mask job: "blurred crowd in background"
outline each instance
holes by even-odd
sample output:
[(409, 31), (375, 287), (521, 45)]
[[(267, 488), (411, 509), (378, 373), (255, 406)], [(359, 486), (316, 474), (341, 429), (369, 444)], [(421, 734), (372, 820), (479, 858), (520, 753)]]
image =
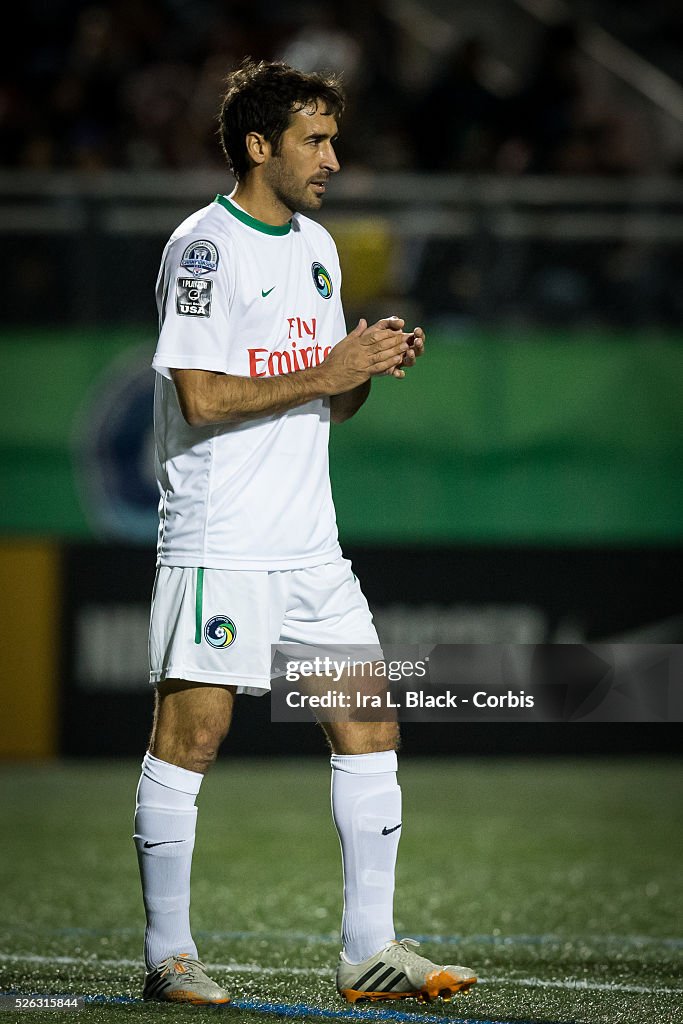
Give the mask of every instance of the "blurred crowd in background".
[[(0, 78), (0, 142), (5, 190), (0, 242), (17, 253), (19, 294), (6, 323), (144, 323), (148, 318), (159, 254), (170, 229), (205, 196), (204, 183), (225, 174), (225, 191), (232, 187), (215, 129), (225, 76), (246, 58), (282, 60), (303, 70), (338, 73), (349, 99), (336, 148), (350, 188), (334, 190), (324, 212), (341, 252), (348, 315), (381, 315), (400, 304), (458, 337), (462, 327), (558, 326), (621, 329), (678, 328), (683, 321), (683, 221), (676, 176), (683, 170), (682, 5), (661, 0), (461, 0), (349, 0), (328, 6), (302, 0), (25, 0), (22, 9), (26, 30), (8, 46)], [(408, 178), (402, 192), (391, 172), (455, 174), (430, 188)], [(174, 172), (181, 172), (186, 202), (174, 203)], [(135, 289), (118, 272), (123, 260), (139, 284)], [(115, 195), (125, 178), (125, 199)]]
[[(245, 57), (283, 60), (302, 69), (340, 72), (349, 100), (339, 147), (346, 166), (399, 170), (619, 175), (678, 170), (652, 145), (644, 118), (621, 97), (593, 89), (588, 64), (578, 45), (578, 23), (562, 22), (537, 33), (531, 57), (516, 69), (502, 60), (484, 33), (442, 32), (448, 24), (432, 14), (418, 32), (412, 31), (403, 7), (367, 0), (350, 0), (334, 5), (275, 3), (265, 0), (205, 1), (175, 0), (114, 0), (108, 3), (28, 0), (21, 8), (30, 23), (24, 42), (7, 55), (0, 96), (0, 139), (5, 167), (40, 169), (183, 169), (220, 167), (224, 161), (215, 135), (215, 119), (224, 75)], [(668, 24), (660, 18), (663, 39)]]

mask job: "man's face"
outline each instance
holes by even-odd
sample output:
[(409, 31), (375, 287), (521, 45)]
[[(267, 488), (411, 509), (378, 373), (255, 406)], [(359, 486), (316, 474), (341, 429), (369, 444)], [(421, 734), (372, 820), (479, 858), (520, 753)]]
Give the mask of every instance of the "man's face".
[(290, 124), (281, 137), (279, 153), (270, 155), (264, 166), (264, 179), (277, 198), (293, 213), (320, 209), (330, 176), (340, 169), (332, 144), (337, 134), (337, 124), (333, 115), (321, 112), (320, 106), (311, 105), (291, 115)]

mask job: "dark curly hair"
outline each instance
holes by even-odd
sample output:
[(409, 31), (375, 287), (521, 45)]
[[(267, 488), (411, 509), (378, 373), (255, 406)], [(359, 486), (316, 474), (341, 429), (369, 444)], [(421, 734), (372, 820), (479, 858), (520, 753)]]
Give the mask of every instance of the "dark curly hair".
[(237, 180), (244, 177), (252, 166), (247, 153), (245, 139), (248, 132), (258, 132), (271, 144), (274, 154), (278, 152), (282, 135), (289, 125), (291, 115), (313, 103), (323, 105), (324, 113), (339, 118), (344, 110), (344, 96), (338, 79), (333, 75), (306, 74), (282, 62), (255, 62), (247, 58), (240, 66), (229, 74), (225, 80), (226, 90), (222, 100), (218, 117), (220, 142), (230, 167)]

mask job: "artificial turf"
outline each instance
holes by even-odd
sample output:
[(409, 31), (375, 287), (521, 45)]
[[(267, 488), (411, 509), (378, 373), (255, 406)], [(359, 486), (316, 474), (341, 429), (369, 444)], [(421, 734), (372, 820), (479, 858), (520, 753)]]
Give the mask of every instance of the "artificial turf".
[[(341, 900), (339, 846), (329, 813), (329, 769), (323, 752), (319, 759), (237, 760), (223, 754), (202, 788), (193, 872), (192, 922), (202, 960), (235, 1000), (224, 1010), (141, 1003), (143, 915), (132, 835), (133, 801), (139, 762), (79, 761), (0, 766), (1, 861), (0, 992), (80, 995), (88, 1000), (81, 1011), (41, 1010), (37, 1019), (94, 1022), (191, 1020), (216, 1012), (235, 1022), (377, 1019), (570, 1024), (678, 1024), (683, 1021), (683, 763), (672, 759), (418, 759), (402, 754), (399, 776), (405, 799), (396, 892), (396, 932), (420, 939), (422, 952), (439, 963), (461, 963), (475, 968), (481, 980), (470, 995), (424, 1006), (410, 1000), (348, 1008), (335, 993), (333, 971), (338, 953)], [(17, 1011), (3, 1009), (0, 1018), (18, 1021)]]

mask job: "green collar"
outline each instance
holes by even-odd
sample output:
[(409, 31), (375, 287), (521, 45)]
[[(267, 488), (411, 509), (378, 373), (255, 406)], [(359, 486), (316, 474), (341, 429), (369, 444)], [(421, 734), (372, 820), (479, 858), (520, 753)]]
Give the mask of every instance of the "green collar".
[(266, 234), (277, 236), (283, 236), (288, 234), (291, 229), (291, 221), (282, 226), (273, 226), (252, 217), (234, 204), (224, 195), (218, 194), (215, 200), (237, 219), (247, 226)]

